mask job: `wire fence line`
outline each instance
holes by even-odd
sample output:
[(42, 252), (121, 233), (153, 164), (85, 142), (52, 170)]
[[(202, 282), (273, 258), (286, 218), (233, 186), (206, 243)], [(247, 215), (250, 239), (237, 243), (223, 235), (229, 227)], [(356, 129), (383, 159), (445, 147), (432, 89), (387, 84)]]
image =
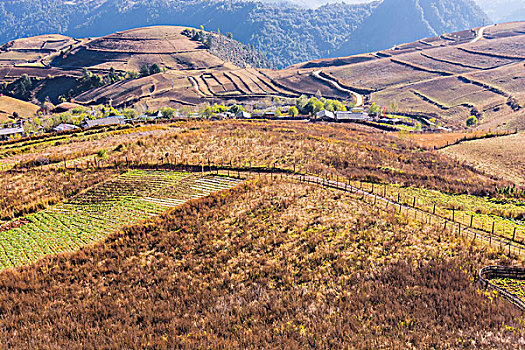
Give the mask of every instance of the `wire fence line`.
[[(518, 256), (525, 256), (525, 243), (515, 240), (517, 229), (510, 238), (497, 234), (498, 228), (494, 220), (490, 229), (474, 227), (472, 217), (469, 223), (462, 222), (459, 216), (452, 211), (451, 217), (443, 216), (436, 212), (435, 205), (432, 209), (416, 206), (420, 201), (414, 196), (411, 204), (402, 202), (398, 192), (397, 199), (386, 196), (386, 188), (383, 189), (383, 194), (376, 194), (373, 182), (370, 189), (365, 189), (366, 182), (346, 178), (329, 174), (311, 174), (292, 168), (281, 168), (274, 164), (252, 166), (250, 161), (234, 165), (232, 161), (215, 164), (207, 160), (195, 164), (179, 162), (166, 156), (165, 158), (151, 160), (119, 158), (84, 157), (80, 160), (66, 160), (42, 167), (36, 167), (32, 169), (45, 171), (51, 168), (57, 171), (109, 168), (124, 170), (129, 169), (150, 169), (208, 173), (212, 172), (216, 173), (223, 172), (224, 175), (240, 177), (242, 172), (262, 176), (285, 176), (299, 182), (303, 182), (352, 193), (358, 195), (360, 199), (383, 210), (390, 211), (404, 212), (409, 217), (413, 215), (426, 223), (436, 225), (443, 225), (443, 229), (451, 229), (461, 236), (468, 236), (475, 241), (497, 247), (501, 250), (508, 249), (509, 254), (514, 253)], [(9, 171), (28, 171), (28, 169), (15, 168)], [(525, 227), (518, 232), (525, 236)]]
[[(516, 230), (512, 239), (495, 234), (495, 225), (494, 221), (490, 230), (485, 230), (473, 227), (471, 219), (469, 224), (464, 224), (453, 212), (451, 217), (445, 217), (436, 212), (435, 206), (431, 209), (417, 207), (418, 200), (414, 197), (412, 204), (402, 203), (398, 192), (397, 200), (386, 195), (385, 186), (382, 195), (380, 188), (377, 194), (374, 185), (368, 190), (364, 188), (365, 182), (327, 174), (310, 174), (291, 168), (279, 168), (276, 164), (265, 166), (253, 166), (249, 163), (236, 165), (231, 162), (214, 164), (209, 161), (195, 164), (170, 162), (169, 160), (153, 162), (149, 161), (130, 161), (126, 159), (103, 159), (87, 157), (79, 161), (57, 163), (50, 165), (58, 171), (66, 171), (70, 169), (111, 168), (124, 171), (131, 169), (148, 169), (177, 171), (208, 174), (213, 173), (219, 175), (242, 178), (249, 175), (261, 178), (286, 179), (300, 183), (311, 184), (350, 193), (356, 198), (380, 210), (410, 217), (430, 225), (441, 226), (443, 231), (448, 229), (460, 237), (476, 242), (498, 248), (503, 252), (507, 250), (509, 255), (513, 254), (520, 259), (525, 258), (525, 246), (522, 242), (514, 241)], [(490, 278), (497, 277), (525, 280), (525, 269), (515, 267), (489, 266), (481, 269), (475, 277), (484, 288), (491, 288), (525, 312), (525, 302), (514, 294), (489, 282)], [(50, 170), (40, 167), (41, 172)]]

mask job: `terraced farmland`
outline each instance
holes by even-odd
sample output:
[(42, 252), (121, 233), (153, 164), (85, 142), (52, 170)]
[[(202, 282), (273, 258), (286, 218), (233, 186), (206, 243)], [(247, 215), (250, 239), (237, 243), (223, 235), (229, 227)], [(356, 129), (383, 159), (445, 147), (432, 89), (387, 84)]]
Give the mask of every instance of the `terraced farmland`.
[(178, 172), (146, 170), (133, 170), (90, 189), (68, 202), (28, 216), (6, 224), (9, 229), (0, 232), (0, 269), (27, 264), (45, 255), (76, 250), (84, 245), (92, 243), (104, 238), (108, 234), (122, 227), (159, 214), (188, 200), (201, 197), (217, 191), (233, 187), (243, 180), (226, 177), (210, 175), (194, 175)]

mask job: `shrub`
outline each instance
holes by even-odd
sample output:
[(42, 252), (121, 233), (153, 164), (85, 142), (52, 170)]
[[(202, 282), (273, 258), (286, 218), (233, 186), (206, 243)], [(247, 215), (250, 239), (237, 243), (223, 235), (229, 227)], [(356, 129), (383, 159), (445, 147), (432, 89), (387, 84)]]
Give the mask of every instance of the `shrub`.
[(466, 121), (466, 125), (469, 127), (471, 127), (477, 125), (478, 121), (478, 119), (476, 118), (477, 117), (473, 115), (469, 117)]

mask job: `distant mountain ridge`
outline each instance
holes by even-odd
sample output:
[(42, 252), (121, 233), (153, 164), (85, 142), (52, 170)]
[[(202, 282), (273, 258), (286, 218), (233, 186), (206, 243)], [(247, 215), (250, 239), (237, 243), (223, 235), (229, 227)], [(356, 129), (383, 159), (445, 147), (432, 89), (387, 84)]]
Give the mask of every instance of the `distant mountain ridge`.
[[(486, 16), (468, 0), (442, 0), (438, 1), (422, 0), (386, 0), (363, 4), (332, 3), (313, 9), (251, 1), (199, 0), (93, 0), (86, 1), (45, 0), (2, 0), (0, 4), (0, 44), (17, 38), (49, 33), (58, 33), (75, 37), (93, 37), (133, 28), (154, 25), (176, 25), (196, 27), (203, 25), (206, 30), (232, 33), (234, 38), (257, 49), (266, 55), (273, 67), (283, 67), (296, 63), (323, 57), (346, 55), (370, 50), (362, 43), (369, 42), (379, 49), (387, 48), (390, 43), (407, 42), (437, 34), (471, 28), (481, 23)], [(410, 32), (406, 28), (406, 33), (397, 29), (407, 25), (413, 18), (417, 18), (415, 29)], [(384, 27), (396, 30), (375, 30), (377, 20), (386, 21)], [(400, 17), (387, 17), (390, 12)], [(403, 18), (403, 13), (413, 14)]]
[(472, 0), (384, 0), (374, 11), (350, 36), (349, 40), (342, 44), (340, 48), (332, 54), (335, 57), (377, 51), (389, 48), (395, 45), (415, 41), (422, 38), (437, 36), (442, 34), (481, 26), (491, 22), (486, 14)]

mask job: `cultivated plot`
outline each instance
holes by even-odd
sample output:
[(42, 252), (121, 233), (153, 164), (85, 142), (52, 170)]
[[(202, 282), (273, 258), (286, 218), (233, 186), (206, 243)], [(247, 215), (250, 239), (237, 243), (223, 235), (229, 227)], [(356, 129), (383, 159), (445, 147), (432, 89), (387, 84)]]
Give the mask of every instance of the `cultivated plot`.
[(94, 187), (65, 203), (11, 222), (3, 226), (8, 229), (0, 233), (0, 268), (7, 268), (26, 264), (36, 260), (44, 255), (76, 250), (83, 246), (100, 240), (110, 233), (126, 225), (132, 224), (159, 214), (188, 200), (205, 196), (214, 192), (232, 187), (243, 180), (226, 177), (210, 175), (194, 175), (178, 172), (146, 170), (132, 170), (116, 178)]

